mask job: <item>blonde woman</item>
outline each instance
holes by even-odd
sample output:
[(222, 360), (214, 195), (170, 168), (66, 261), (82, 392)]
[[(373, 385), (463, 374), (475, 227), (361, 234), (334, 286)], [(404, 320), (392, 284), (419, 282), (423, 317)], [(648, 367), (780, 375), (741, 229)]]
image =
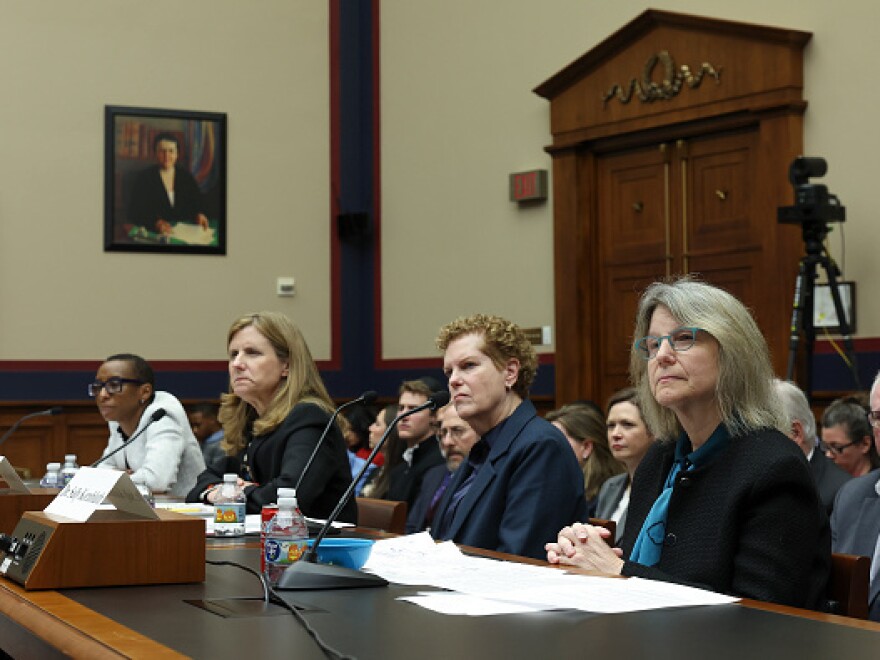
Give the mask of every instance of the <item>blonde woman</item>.
[[(247, 497), (247, 513), (258, 513), (264, 504), (275, 502), (278, 487), (295, 487), (334, 409), (305, 341), (299, 329), (283, 314), (270, 311), (245, 315), (234, 322), (228, 331), (228, 349), (230, 392), (222, 397), (220, 417), (225, 432), (224, 447), (229, 457), (224, 471), (237, 472)], [(320, 518), (328, 516), (350, 483), (351, 476), (345, 443), (338, 425), (333, 426), (297, 491), (298, 504), (305, 515)], [(188, 501), (214, 502), (224, 470), (222, 466), (204, 471), (188, 496)], [(341, 514), (342, 521), (357, 522), (356, 504), (353, 498)]]

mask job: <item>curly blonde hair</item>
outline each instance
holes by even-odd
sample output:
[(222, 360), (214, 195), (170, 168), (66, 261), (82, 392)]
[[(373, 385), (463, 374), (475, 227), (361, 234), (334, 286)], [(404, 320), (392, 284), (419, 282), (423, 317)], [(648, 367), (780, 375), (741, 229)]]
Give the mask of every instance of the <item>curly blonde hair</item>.
[(474, 334), (483, 337), (482, 350), (498, 369), (504, 368), (511, 357), (519, 362), (519, 371), (517, 379), (512, 388), (514, 392), (525, 400), (537, 371), (538, 359), (533, 347), (519, 326), (499, 316), (480, 314), (476, 314), (468, 317), (461, 317), (442, 327), (436, 341), (437, 347), (444, 352), (450, 343), (465, 335)]

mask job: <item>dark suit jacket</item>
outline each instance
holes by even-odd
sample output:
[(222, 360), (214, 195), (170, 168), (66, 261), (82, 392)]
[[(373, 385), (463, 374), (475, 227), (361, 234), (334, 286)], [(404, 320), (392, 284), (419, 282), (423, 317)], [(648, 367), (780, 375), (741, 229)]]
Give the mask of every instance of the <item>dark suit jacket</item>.
[[(582, 473), (569, 444), (559, 430), (537, 415), (534, 406), (525, 400), (507, 420), (466, 495), (459, 504), (451, 523), (441, 537), (461, 544), (546, 560), (544, 544), (557, 538), (558, 531), (565, 526), (584, 519), (586, 506)], [(438, 525), (449, 505), (452, 495), (470, 472), (471, 465), (469, 457), (456, 472), (436, 512), (432, 535), (439, 538)]]
[[(617, 508), (629, 484), (629, 474), (625, 472), (611, 477), (603, 483), (598, 494), (595, 516), (601, 519), (610, 519), (612, 515)], [(622, 538), (625, 528), (627, 515), (627, 511), (625, 510), (616, 524), (616, 540)]]
[(406, 533), (410, 534), (422, 531), (426, 528), (428, 510), (433, 499), (444, 478), (450, 473), (445, 463), (439, 465), (435, 465), (424, 474), (420, 490), (412, 506), (408, 511), (406, 526)]
[[(831, 518), (832, 536), (832, 550), (836, 552), (866, 556), (872, 559), (880, 533), (880, 497), (877, 493), (876, 488), (880, 472), (875, 470), (866, 475), (852, 479), (842, 486), (836, 498)], [(869, 593), (869, 618), (880, 622), (880, 580), (874, 580)]]
[[(622, 574), (700, 586), (721, 593), (812, 609), (822, 605), (830, 568), (830, 532), (826, 514), (802, 450), (777, 430), (763, 430), (731, 438), (731, 442), (710, 464), (678, 474), (669, 503), (664, 545), (658, 565), (652, 568), (626, 560)], [(620, 544), (627, 559), (652, 505), (661, 492), (674, 459), (674, 442), (655, 443), (648, 451), (634, 475), (626, 529)]]
[(195, 179), (190, 172), (180, 166), (175, 166), (175, 201), (173, 207), (162, 182), (158, 164), (147, 168), (138, 174), (134, 184), (128, 210), (129, 221), (152, 228), (157, 219), (163, 219), (169, 222), (185, 221), (194, 223), (197, 213), (207, 214), (203, 196)]
[(817, 447), (814, 451), (809, 463), (819, 491), (820, 497), (828, 513), (831, 514), (836, 495), (842, 485), (851, 480), (851, 475), (839, 467), (823, 453)]
[[(298, 403), (283, 422), (271, 432), (251, 439), (247, 447), (250, 468), (256, 485), (245, 489), (247, 500), (247, 513), (259, 513), (264, 505), (277, 502), (277, 487), (294, 488), (331, 415), (313, 403)], [(338, 425), (333, 425), (297, 491), (298, 504), (304, 515), (319, 518), (328, 517), (351, 482), (352, 477), (347, 456), (347, 449)], [(244, 472), (241, 453), (226, 463), (209, 468), (199, 476), (195, 486), (186, 498), (189, 502), (198, 501), (200, 494), (210, 485), (222, 482), (224, 470), (236, 472), (243, 478), (251, 480)], [(351, 499), (341, 513), (340, 520), (357, 523), (357, 511), (355, 499)]]
[(428, 470), (437, 465), (445, 464), (445, 460), (440, 452), (438, 440), (432, 435), (418, 444), (414, 452), (411, 465), (404, 461), (394, 467), (389, 476), (389, 489), (383, 499), (398, 501), (407, 501), (408, 510), (412, 508), (419, 493), (424, 475)]

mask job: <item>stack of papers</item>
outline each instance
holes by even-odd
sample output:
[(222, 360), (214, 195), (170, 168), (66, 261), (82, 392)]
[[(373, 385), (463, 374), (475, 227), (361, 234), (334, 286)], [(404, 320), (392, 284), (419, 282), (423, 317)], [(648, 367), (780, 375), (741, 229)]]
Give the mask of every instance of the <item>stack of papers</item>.
[(623, 579), (577, 575), (553, 568), (466, 556), (451, 541), (438, 544), (426, 533), (377, 541), (364, 569), (397, 584), (434, 586), (454, 592), (425, 592), (401, 599), (441, 613), (475, 615), (500, 614), (558, 609), (573, 609), (596, 613), (615, 613), (674, 607), (727, 604), (737, 602), (736, 598), (686, 586), (637, 578)]

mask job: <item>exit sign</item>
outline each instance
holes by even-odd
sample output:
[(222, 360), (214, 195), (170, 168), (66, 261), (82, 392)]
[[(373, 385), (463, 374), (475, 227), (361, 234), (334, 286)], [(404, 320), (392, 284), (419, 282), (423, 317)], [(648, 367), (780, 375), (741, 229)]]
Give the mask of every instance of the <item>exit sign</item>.
[(509, 175), (510, 188), (510, 200), (517, 202), (543, 200), (547, 200), (547, 170), (533, 170), (531, 171), (513, 173)]

